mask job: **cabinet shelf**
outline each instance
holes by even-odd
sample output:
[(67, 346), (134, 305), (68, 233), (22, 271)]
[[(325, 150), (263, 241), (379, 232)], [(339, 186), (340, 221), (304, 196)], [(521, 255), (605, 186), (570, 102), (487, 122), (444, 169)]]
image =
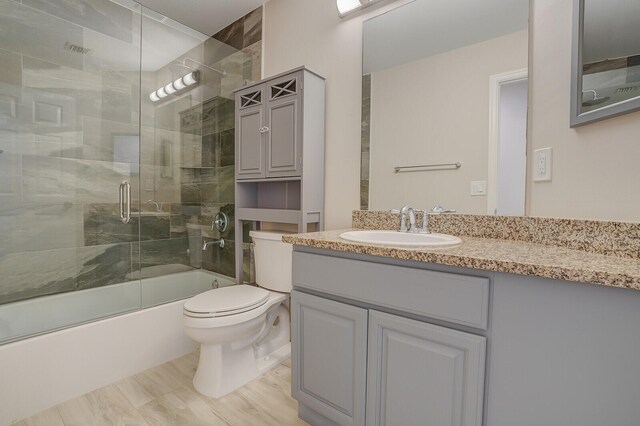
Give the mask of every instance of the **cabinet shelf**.
[(306, 215), (306, 223), (320, 223), (320, 212), (305, 211), (289, 209), (252, 208), (236, 208), (236, 216), (237, 220), (275, 222), (296, 224), (300, 223), (303, 215)]
[(298, 176), (293, 176), (295, 177), (285, 177), (269, 178), (267, 179), (263, 178), (241, 179), (237, 180), (238, 185), (239, 184), (248, 183), (254, 183), (277, 182), (285, 182), (300, 181), (302, 177)]

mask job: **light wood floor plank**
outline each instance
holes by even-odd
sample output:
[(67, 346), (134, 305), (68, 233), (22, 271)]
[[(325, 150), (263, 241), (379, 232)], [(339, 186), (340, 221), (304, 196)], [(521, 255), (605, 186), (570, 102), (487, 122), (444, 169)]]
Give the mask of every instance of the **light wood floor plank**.
[(93, 413), (98, 415), (99, 424), (116, 426), (125, 425), (148, 425), (145, 420), (119, 389), (114, 385), (110, 385), (85, 395), (92, 407)]
[(25, 420), (25, 424), (28, 426), (64, 426), (64, 423), (56, 407), (54, 407), (40, 413)]
[(65, 425), (85, 425), (96, 426), (100, 424), (101, 415), (86, 394), (63, 403), (58, 406), (58, 410)]
[(153, 400), (154, 396), (149, 392), (146, 389), (142, 384), (133, 377), (129, 377), (115, 384), (117, 388), (121, 391), (133, 406), (137, 408)]
[(189, 425), (197, 426), (201, 425), (222, 426), (229, 426), (229, 424), (215, 414), (211, 408), (190, 391), (183, 388), (169, 393), (155, 399), (139, 409), (140, 412), (151, 425)]
[(197, 392), (192, 383), (199, 356), (198, 351), (66, 402), (15, 424), (15, 426), (77, 426), (129, 425), (160, 426), (164, 425), (213, 426), (277, 426), (308, 425), (297, 418), (297, 402), (290, 397), (290, 361), (285, 361), (259, 378), (240, 389), (220, 399), (209, 398)]
[[(268, 412), (264, 412), (258, 408), (238, 392), (234, 392), (218, 399), (203, 397), (208, 405), (221, 417), (232, 425), (253, 425), (276, 426), (280, 426), (279, 422), (272, 416)], [(276, 406), (272, 409), (278, 409)]]

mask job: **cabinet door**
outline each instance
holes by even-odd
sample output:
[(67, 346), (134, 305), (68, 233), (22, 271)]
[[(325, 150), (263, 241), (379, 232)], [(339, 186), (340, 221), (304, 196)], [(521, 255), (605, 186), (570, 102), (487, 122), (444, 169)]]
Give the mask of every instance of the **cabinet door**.
[(482, 426), (485, 353), (486, 338), (371, 310), (369, 318), (368, 364), (367, 391), (367, 425)]
[(302, 140), (302, 120), (301, 74), (297, 73), (270, 81), (267, 85), (267, 94), (268, 98), (267, 109), (267, 124), (268, 130), (266, 134), (267, 156), (267, 166), (266, 173), (267, 177), (279, 177), (300, 176), (302, 168), (301, 146)]
[(294, 291), (292, 295), (292, 396), (302, 404), (340, 425), (364, 425), (365, 403), (367, 314), (367, 310)]
[(236, 179), (260, 178), (265, 177), (265, 155), (264, 136), (265, 132), (263, 124), (264, 120), (263, 116), (264, 110), (264, 87), (254, 87), (236, 93)]

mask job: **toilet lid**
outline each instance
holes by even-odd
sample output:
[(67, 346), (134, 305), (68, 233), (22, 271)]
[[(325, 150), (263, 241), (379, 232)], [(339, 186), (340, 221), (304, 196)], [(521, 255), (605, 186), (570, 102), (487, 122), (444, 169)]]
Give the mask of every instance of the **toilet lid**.
[(184, 310), (188, 312), (190, 316), (207, 317), (214, 317), (232, 315), (248, 311), (256, 308), (266, 303), (269, 298), (269, 292), (261, 288), (247, 285), (232, 285), (234, 286), (225, 287), (207, 291), (195, 296), (187, 301), (184, 305)]

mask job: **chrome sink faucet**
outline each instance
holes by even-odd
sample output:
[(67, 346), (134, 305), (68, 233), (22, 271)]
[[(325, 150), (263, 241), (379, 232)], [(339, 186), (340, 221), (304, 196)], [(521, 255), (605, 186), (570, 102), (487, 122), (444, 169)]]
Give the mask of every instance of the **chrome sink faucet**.
[[(401, 210), (393, 209), (389, 212), (400, 215), (400, 220), (398, 230), (398, 232), (426, 233), (426, 234), (430, 233), (428, 226), (428, 216), (429, 212), (425, 210), (417, 210), (412, 207), (408, 205), (404, 205)], [(422, 213), (422, 225), (420, 229), (416, 226), (416, 213)], [(407, 216), (409, 220), (409, 224), (407, 227)]]
[[(416, 222), (415, 209), (408, 205), (404, 205), (400, 211), (400, 219), (399, 232), (411, 232), (415, 233), (418, 232), (416, 226)], [(407, 215), (409, 218), (409, 227), (406, 224)]]

